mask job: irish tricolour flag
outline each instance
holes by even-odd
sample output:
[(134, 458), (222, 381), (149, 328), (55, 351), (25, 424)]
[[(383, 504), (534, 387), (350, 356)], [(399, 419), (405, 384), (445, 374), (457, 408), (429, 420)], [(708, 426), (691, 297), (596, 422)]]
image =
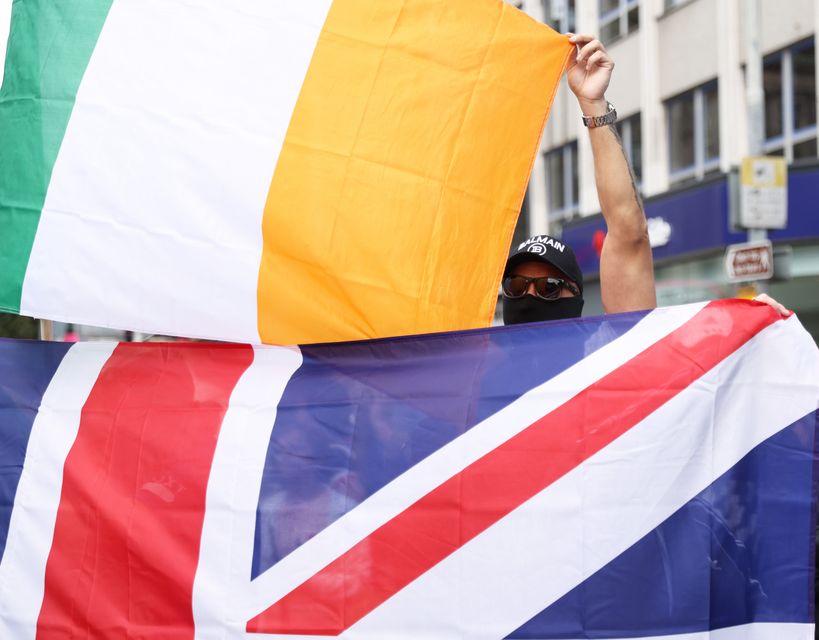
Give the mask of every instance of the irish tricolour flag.
[(306, 343), (473, 327), (489, 323), (502, 266), (545, 119), (570, 47), (568, 40), (499, 0), (20, 0), (14, 3), (0, 107), (0, 309), (51, 319), (152, 332), (252, 342)]

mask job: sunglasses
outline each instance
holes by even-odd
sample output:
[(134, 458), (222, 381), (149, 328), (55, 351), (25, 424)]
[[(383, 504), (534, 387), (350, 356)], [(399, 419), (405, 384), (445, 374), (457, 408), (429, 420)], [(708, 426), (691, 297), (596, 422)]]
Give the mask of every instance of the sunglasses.
[(566, 289), (576, 296), (580, 296), (580, 290), (572, 283), (560, 278), (548, 277), (528, 277), (517, 275), (512, 275), (503, 279), (502, 286), (503, 294), (508, 298), (520, 298), (527, 294), (530, 283), (534, 283), (535, 292), (537, 297), (547, 300), (556, 300), (560, 297), (562, 289)]

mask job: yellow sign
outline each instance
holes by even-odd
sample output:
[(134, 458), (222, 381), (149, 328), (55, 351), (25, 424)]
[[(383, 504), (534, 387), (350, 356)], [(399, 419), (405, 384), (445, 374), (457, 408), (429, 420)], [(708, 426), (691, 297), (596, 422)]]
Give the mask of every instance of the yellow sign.
[(745, 157), (742, 162), (741, 183), (742, 187), (765, 188), (779, 187), (784, 188), (787, 184), (787, 166), (784, 157), (769, 156)]

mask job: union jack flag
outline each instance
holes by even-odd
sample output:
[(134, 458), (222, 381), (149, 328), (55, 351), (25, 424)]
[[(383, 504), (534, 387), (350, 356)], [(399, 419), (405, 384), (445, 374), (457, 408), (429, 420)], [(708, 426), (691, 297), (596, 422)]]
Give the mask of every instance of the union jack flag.
[(372, 341), (285, 348), (211, 344), (0, 343), (0, 638), (232, 638), (338, 636), (349, 638), (560, 638), (805, 639), (813, 637), (814, 446), (819, 396), (819, 351), (794, 316), (782, 319), (764, 304), (722, 301), (599, 318)]

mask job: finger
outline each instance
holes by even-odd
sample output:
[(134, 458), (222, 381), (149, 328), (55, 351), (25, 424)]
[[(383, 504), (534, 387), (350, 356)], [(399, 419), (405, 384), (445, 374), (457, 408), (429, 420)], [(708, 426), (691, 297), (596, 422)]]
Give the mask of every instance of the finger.
[(593, 40), (586, 44), (581, 48), (579, 53), (577, 57), (579, 62), (587, 58), (592, 54), (596, 52), (601, 50), (605, 53), (602, 43), (598, 40)]
[(789, 316), (791, 312), (780, 303), (771, 297), (767, 294), (760, 294), (753, 299), (756, 301), (761, 302), (769, 305), (781, 315), (784, 316)]
[(590, 42), (595, 39), (595, 36), (590, 34), (578, 34), (570, 33), (570, 41), (574, 44), (578, 44), (582, 45)]
[(605, 59), (606, 55), (603, 51), (597, 51), (590, 56), (586, 64), (586, 70), (591, 70), (594, 66), (598, 64)]

